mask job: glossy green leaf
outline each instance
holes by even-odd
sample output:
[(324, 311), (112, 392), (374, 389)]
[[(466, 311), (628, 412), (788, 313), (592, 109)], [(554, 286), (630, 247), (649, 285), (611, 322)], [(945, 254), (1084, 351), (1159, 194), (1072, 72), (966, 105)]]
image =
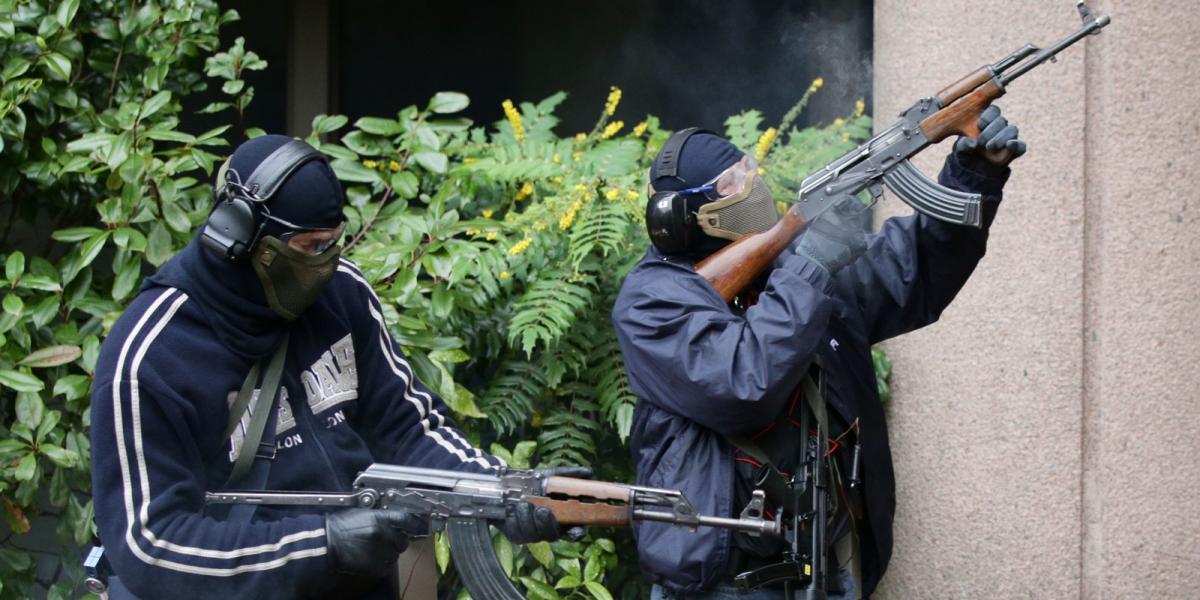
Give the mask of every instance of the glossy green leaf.
[(78, 454), (72, 451), (54, 445), (44, 444), (39, 447), (39, 451), (50, 459), (55, 464), (61, 467), (68, 468), (73, 468), (78, 464), (79, 458)]
[(61, 54), (56, 52), (51, 52), (44, 55), (41, 60), (48, 70), (59, 79), (64, 81), (69, 79), (71, 75), (71, 63), (69, 59)]
[(604, 586), (601, 582), (595, 581), (587, 581), (583, 584), (595, 600), (613, 600), (611, 593)]
[(410, 199), (414, 198), (418, 195), (419, 191), (420, 180), (411, 172), (406, 170), (391, 174), (390, 182), (395, 194), (402, 199)]
[(11, 282), (15, 281), (25, 272), (25, 257), (23, 253), (19, 251), (14, 251), (8, 255), (5, 264), (5, 278)]
[(435, 559), (438, 567), (439, 573), (445, 573), (451, 559), (450, 548), (448, 538), (445, 532), (439, 532), (434, 534)]
[(44, 348), (29, 354), (17, 364), (38, 368), (53, 367), (72, 362), (81, 356), (82, 352), (79, 346), (71, 345), (57, 345)]
[(446, 114), (462, 111), (469, 106), (469, 97), (465, 94), (459, 92), (444, 91), (435, 93), (429, 104), (429, 110), (435, 113)]
[(80, 251), (81, 255), (80, 266), (81, 268), (90, 264), (96, 257), (103, 248), (110, 235), (109, 231), (102, 231), (99, 233), (95, 234), (84, 242)]
[(536, 561), (544, 567), (549, 568), (553, 565), (554, 555), (549, 542), (535, 542), (525, 546)]
[(28, 481), (34, 478), (37, 468), (36, 454), (28, 453), (20, 460), (14, 473), (14, 477), (16, 481)]
[(40, 275), (27, 275), (22, 277), (19, 283), (19, 287), (28, 289), (55, 292), (59, 291), (63, 288), (59, 282), (46, 276)]
[(362, 117), (355, 122), (354, 126), (363, 131), (372, 134), (386, 136), (392, 136), (403, 132), (403, 128), (402, 124), (395, 120), (375, 117)]
[(40, 395), (29, 391), (23, 391), (17, 395), (15, 406), (15, 410), (18, 422), (28, 427), (32, 430), (36, 430), (41, 423), (45, 412), (45, 405)]
[(448, 160), (446, 155), (439, 152), (418, 152), (413, 155), (413, 159), (424, 168), (434, 173), (441, 174), (446, 172), (448, 168)]
[(53, 239), (63, 242), (72, 242), (81, 241), (92, 237), (102, 232), (101, 230), (94, 227), (73, 227), (55, 231), (52, 235)]
[(520, 577), (519, 580), (525, 587), (527, 591), (527, 597), (533, 600), (559, 600), (561, 598), (555, 589), (548, 585), (530, 577)]
[(139, 116), (139, 119), (145, 120), (154, 115), (166, 105), (171, 100), (171, 92), (166, 89), (155, 94), (143, 102)]
[(24, 312), (24, 303), (22, 299), (14, 293), (10, 293), (5, 296), (2, 303), (4, 312), (18, 317)]
[(507, 538), (502, 535), (496, 535), (493, 540), (493, 547), (498, 561), (505, 574), (511, 577), (513, 572), (513, 560), (514, 556), (513, 545)]
[(345, 126), (348, 121), (347, 117), (343, 115), (329, 115), (321, 114), (314, 117), (312, 124), (312, 132), (315, 134), (322, 134), (335, 131)]
[(42, 390), (44, 386), (43, 382), (33, 375), (9, 369), (0, 369), (0, 385), (21, 392), (36, 392)]

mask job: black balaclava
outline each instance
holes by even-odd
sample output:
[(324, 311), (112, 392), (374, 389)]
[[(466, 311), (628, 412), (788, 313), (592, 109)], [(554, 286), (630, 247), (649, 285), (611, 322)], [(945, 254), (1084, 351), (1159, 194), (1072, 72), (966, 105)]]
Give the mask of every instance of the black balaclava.
[[(662, 152), (656, 157), (649, 174), (650, 182), (655, 191), (675, 191), (704, 185), (741, 159), (745, 154), (727, 139), (711, 133), (696, 133), (689, 137), (680, 150), (677, 166), (677, 175), (672, 177), (659, 174), (662, 160)], [(706, 256), (730, 243), (729, 240), (710, 237), (697, 228), (694, 233), (700, 241), (694, 245), (694, 249), (690, 254), (700, 257)], [(694, 213), (708, 200), (701, 195), (696, 195), (688, 199), (688, 211)]]
[[(268, 306), (262, 283), (246, 260), (234, 264), (201, 245), (198, 235), (182, 250), (142, 284), (143, 291), (158, 286), (180, 288), (200, 309), (223, 345), (232, 352), (248, 359), (259, 359), (275, 351), (288, 323)], [(272, 215), (302, 227), (323, 228), (335, 227), (342, 222), (343, 193), (337, 178), (325, 161), (313, 160), (303, 165), (288, 178), (267, 204)], [(266, 135), (248, 141), (236, 148), (229, 166), (245, 179), (272, 152), (291, 139), (281, 135)], [(269, 221), (264, 234), (278, 236), (288, 228)]]

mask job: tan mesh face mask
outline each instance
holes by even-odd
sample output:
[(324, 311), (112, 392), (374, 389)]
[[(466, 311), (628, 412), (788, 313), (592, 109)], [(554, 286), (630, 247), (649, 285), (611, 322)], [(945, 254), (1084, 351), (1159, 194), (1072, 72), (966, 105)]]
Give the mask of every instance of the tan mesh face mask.
[(778, 222), (780, 216), (774, 199), (767, 185), (754, 171), (748, 175), (748, 183), (743, 191), (720, 200), (702, 205), (698, 211), (698, 223), (704, 233), (712, 237), (732, 240), (736, 240), (747, 234), (765, 231)]

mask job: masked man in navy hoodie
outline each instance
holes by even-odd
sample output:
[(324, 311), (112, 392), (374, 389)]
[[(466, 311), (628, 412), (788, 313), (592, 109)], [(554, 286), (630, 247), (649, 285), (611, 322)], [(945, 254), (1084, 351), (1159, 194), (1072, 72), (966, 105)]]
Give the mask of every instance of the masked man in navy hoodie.
[[(1007, 160), (991, 160), (1005, 148), (1013, 158), (1026, 150), (1016, 131), (993, 106), (980, 117), (980, 139), (959, 139), (938, 177), (943, 186), (983, 195), (983, 229), (952, 225), (918, 214), (888, 219), (877, 234), (865, 236), (866, 206), (847, 195), (806, 230), (754, 287), (728, 305), (694, 269), (694, 263), (747, 233), (765, 230), (779, 219), (772, 196), (751, 158), (712, 132), (683, 131), (666, 144), (649, 172), (649, 192), (675, 191), (686, 200), (687, 221), (650, 231), (654, 239), (688, 227), (688, 244), (655, 242), (642, 260), (625, 279), (612, 315), (632, 389), (638, 397), (630, 441), (639, 485), (683, 490), (701, 514), (736, 517), (750, 501), (753, 488), (766, 488), (768, 509), (785, 502), (766, 476), (776, 471), (785, 476), (799, 467), (801, 413), (824, 398), (830, 443), (828, 598), (869, 598), (884, 573), (892, 551), (892, 522), (895, 506), (894, 479), (885, 421), (872, 368), (871, 345), (934, 322), (964, 284), (985, 252), (988, 232), (1009, 173)], [(781, 541), (711, 528), (689, 531), (643, 521), (634, 528), (642, 570), (654, 584), (653, 599), (783, 598), (780, 586), (764, 586), (750, 594), (736, 594), (735, 575), (781, 562), (786, 547)]]
[[(380, 302), (356, 265), (338, 256), (344, 227), (342, 189), (325, 159), (308, 145), (282, 136), (264, 136), (240, 145), (218, 176), (215, 209), (194, 240), (147, 281), (104, 342), (96, 371), (92, 407), (93, 485), (96, 521), (117, 581), (113, 596), (215, 598), (344, 597), (343, 576), (376, 580), (364, 597), (392, 597), (382, 579), (413, 536), (427, 532), (422, 518), (399, 511), (358, 509), (328, 511), (239, 506), (205, 507), (204, 492), (227, 489), (348, 491), (356, 474), (373, 462), (484, 472), (503, 469), (502, 461), (473, 447), (447, 416), (443, 401), (415, 379), (411, 365), (388, 333)], [(550, 512), (523, 504), (499, 527), (517, 543), (558, 538), (558, 526)]]

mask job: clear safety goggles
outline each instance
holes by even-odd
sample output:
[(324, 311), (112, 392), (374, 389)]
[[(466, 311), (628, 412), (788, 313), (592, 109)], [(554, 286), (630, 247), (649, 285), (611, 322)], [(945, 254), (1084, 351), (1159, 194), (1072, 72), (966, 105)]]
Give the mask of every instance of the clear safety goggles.
[(742, 158), (708, 182), (700, 186), (685, 189), (677, 192), (682, 195), (702, 195), (710, 201), (718, 201), (746, 191), (751, 179), (751, 175), (757, 173), (758, 166), (754, 158), (747, 153)]
[[(345, 221), (336, 227), (319, 229), (307, 228), (301, 228), (281, 234), (278, 238), (291, 248), (314, 256), (322, 254), (341, 240), (345, 229)], [(281, 219), (273, 218), (268, 216), (268, 218), (283, 223), (288, 223)]]

